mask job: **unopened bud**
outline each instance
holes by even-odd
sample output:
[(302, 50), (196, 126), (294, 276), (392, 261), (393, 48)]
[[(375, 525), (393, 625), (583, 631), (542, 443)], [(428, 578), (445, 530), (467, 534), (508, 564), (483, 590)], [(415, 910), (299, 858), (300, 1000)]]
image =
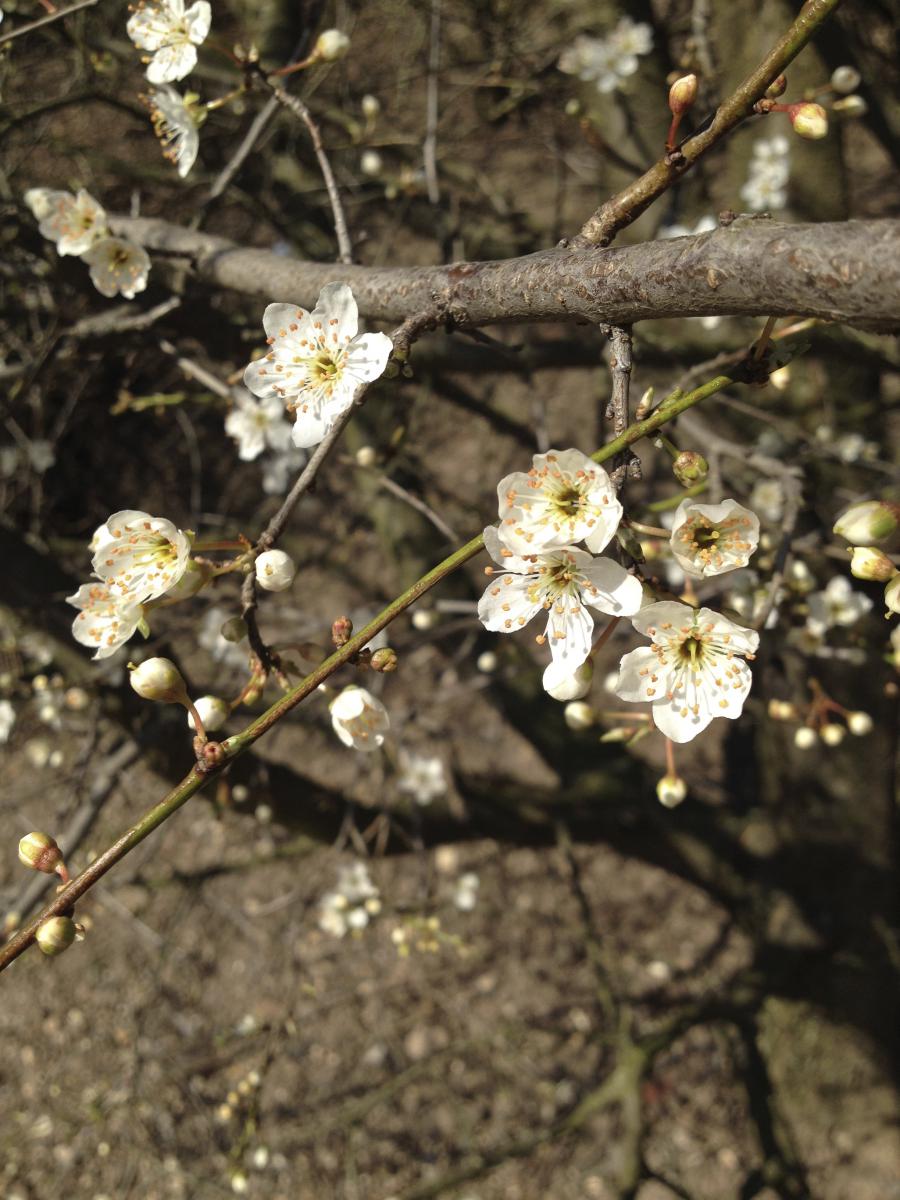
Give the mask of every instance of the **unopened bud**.
[[(231, 711), (229, 704), (222, 698), (211, 695), (206, 695), (197, 699), (194, 704), (204, 728), (208, 733), (219, 729), (223, 726)], [(189, 713), (187, 719), (189, 728), (194, 730), (196, 726), (193, 716)]]
[(794, 736), (794, 745), (800, 749), (811, 749), (818, 741), (818, 736), (815, 730), (807, 726), (802, 726), (795, 731)]
[(854, 504), (840, 516), (833, 526), (833, 532), (842, 537), (852, 544), (864, 546), (881, 545), (889, 541), (900, 527), (900, 505), (888, 501), (870, 500)]
[(373, 652), (370, 661), (370, 666), (374, 671), (384, 673), (390, 673), (397, 670), (399, 663), (398, 657), (396, 651), (389, 647), (383, 647)]
[(564, 719), (567, 726), (574, 731), (582, 731), (589, 728), (595, 723), (596, 717), (595, 710), (588, 704), (582, 701), (574, 701), (567, 704), (564, 710)]
[(820, 728), (819, 733), (821, 739), (826, 745), (834, 747), (841, 744), (846, 734), (846, 730), (844, 726), (838, 723), (832, 722), (824, 725)]
[(669, 91), (668, 100), (670, 111), (676, 116), (680, 116), (692, 106), (696, 99), (698, 90), (698, 80), (696, 74), (688, 74), (676, 80), (671, 86)]
[(884, 597), (885, 604), (889, 612), (900, 613), (900, 574), (896, 574), (886, 585)]
[(77, 931), (76, 923), (69, 917), (56, 916), (43, 921), (36, 931), (35, 939), (41, 951), (48, 956), (58, 955), (67, 949), (74, 941)]
[(222, 625), (220, 629), (221, 636), (227, 641), (231, 643), (238, 643), (246, 638), (248, 630), (246, 623), (241, 617), (233, 617), (226, 620)]
[(188, 698), (184, 679), (175, 664), (167, 658), (155, 657), (146, 660), (138, 666), (131, 669), (129, 680), (134, 691), (143, 698), (155, 701), (186, 704)]
[(333, 643), (336, 648), (340, 648), (349, 641), (353, 631), (353, 624), (350, 618), (346, 616), (338, 617), (333, 623), (331, 633)]
[[(383, 158), (376, 150), (367, 150), (362, 153), (360, 160), (360, 169), (363, 174), (372, 177), (378, 176), (383, 171)], [(363, 466), (371, 466), (375, 459), (374, 452), (371, 447), (362, 447), (356, 456), (358, 463)], [(372, 457), (370, 462), (360, 462), (360, 455), (363, 451), (368, 451)]]
[(659, 801), (667, 808), (675, 808), (683, 802), (687, 794), (687, 786), (684, 780), (678, 775), (666, 774), (657, 783), (656, 790)]
[(545, 689), (551, 697), (561, 702), (581, 700), (591, 689), (594, 671), (593, 662), (589, 659), (583, 663), (571, 674), (548, 686), (545, 682)]
[(478, 670), (485, 674), (489, 674), (495, 671), (498, 665), (498, 659), (495, 651), (484, 651), (478, 657), (476, 661), (476, 666)]
[(690, 487), (706, 479), (709, 471), (709, 465), (703, 455), (698, 452), (686, 449), (677, 455), (672, 464), (672, 471), (677, 481), (684, 487)]
[(861, 74), (855, 67), (848, 65), (843, 65), (836, 68), (832, 73), (830, 80), (831, 86), (835, 91), (845, 95), (856, 91), (861, 82)]
[(371, 94), (365, 94), (361, 100), (361, 109), (364, 116), (369, 120), (375, 119), (379, 114), (381, 110), (381, 104), (377, 97)]
[(296, 567), (292, 560), (284, 551), (273, 549), (258, 555), (255, 561), (256, 582), (264, 589), (275, 592), (286, 590), (292, 584), (296, 571)]
[(826, 137), (828, 130), (828, 124), (826, 111), (820, 104), (808, 102), (802, 102), (787, 106), (787, 111), (795, 133), (806, 139), (816, 140)]
[(41, 832), (32, 832), (23, 837), (19, 842), (18, 851), (19, 861), (25, 866), (43, 873), (52, 874), (56, 872), (63, 859), (62, 853), (56, 841), (48, 834)]
[(643, 420), (649, 413), (653, 405), (654, 393), (655, 390), (652, 386), (647, 388), (639, 400), (635, 413), (635, 420)]
[(765, 93), (766, 97), (773, 100), (783, 95), (787, 87), (787, 77), (783, 72), (770, 84)]
[(202, 563), (192, 559), (188, 563), (187, 567), (180, 579), (165, 594), (167, 600), (182, 600), (190, 598), (197, 594), (210, 580), (213, 574), (213, 566), (209, 563)]
[(856, 736), (865, 736), (872, 732), (874, 724), (872, 717), (866, 711), (854, 711), (846, 714), (847, 727), (850, 733)]
[(885, 582), (893, 578), (898, 571), (889, 557), (882, 551), (874, 547), (867, 547), (855, 546), (852, 551), (850, 567), (851, 574), (858, 579), (872, 581)]
[[(357, 464), (361, 467), (370, 467), (374, 465), (377, 459), (377, 453), (373, 446), (365, 445), (357, 450), (355, 457)], [(366, 171), (363, 165), (363, 169), (365, 173), (372, 173)], [(363, 159), (366, 159), (364, 154)]]
[(349, 49), (350, 39), (346, 34), (336, 28), (331, 28), (322, 32), (316, 42), (311, 57), (314, 61), (327, 62), (336, 61), (344, 56)]
[(196, 739), (195, 748), (198, 761), (198, 767), (202, 770), (211, 770), (220, 766), (226, 761), (227, 753), (222, 743), (213, 741), (206, 742), (201, 745), (196, 744), (201, 739)]
[(777, 699), (771, 699), (768, 704), (768, 715), (772, 720), (786, 721), (794, 719), (796, 712), (795, 706), (791, 702)]
[(868, 114), (868, 104), (862, 96), (857, 94), (852, 94), (835, 101), (832, 106), (832, 111), (844, 118), (860, 118)]

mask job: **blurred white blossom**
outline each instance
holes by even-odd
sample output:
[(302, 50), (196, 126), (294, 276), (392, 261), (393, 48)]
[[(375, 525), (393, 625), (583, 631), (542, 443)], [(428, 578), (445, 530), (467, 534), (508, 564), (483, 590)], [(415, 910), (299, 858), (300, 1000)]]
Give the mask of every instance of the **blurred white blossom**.
[(227, 434), (237, 441), (239, 458), (244, 461), (252, 461), (268, 448), (279, 453), (286, 452), (291, 445), (291, 425), (286, 418), (282, 401), (275, 396), (259, 400), (243, 389), (238, 389), (234, 396), (234, 406), (225, 418), (225, 429)]
[(94, 243), (82, 256), (84, 262), (89, 266), (91, 279), (98, 291), (109, 299), (120, 294), (127, 299), (133, 299), (136, 294), (146, 289), (151, 264), (149, 257), (142, 247), (127, 239), (115, 237), (104, 237)]
[(834, 576), (822, 591), (812, 593), (808, 598), (809, 612), (806, 624), (808, 631), (814, 635), (821, 636), (829, 629), (836, 626), (851, 626), (874, 607), (869, 597), (854, 589), (846, 576)]
[(422, 806), (427, 806), (435, 799), (445, 794), (447, 790), (447, 782), (442, 761), (439, 757), (415, 754), (404, 749), (400, 751), (397, 784), (398, 790), (412, 797), (415, 802)]

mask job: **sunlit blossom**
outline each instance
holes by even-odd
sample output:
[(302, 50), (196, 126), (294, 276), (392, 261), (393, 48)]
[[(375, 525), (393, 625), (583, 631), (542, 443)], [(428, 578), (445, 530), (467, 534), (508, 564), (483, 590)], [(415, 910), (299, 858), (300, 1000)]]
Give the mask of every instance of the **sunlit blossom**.
[(55, 242), (58, 254), (62, 256), (83, 256), (97, 240), (107, 236), (107, 217), (104, 209), (86, 190), (81, 189), (74, 195), (69, 192), (38, 188), (26, 191), (25, 200), (39, 221), (39, 230), (44, 237)]
[(192, 535), (180, 530), (171, 521), (137, 510), (123, 510), (112, 515), (106, 523), (106, 534), (96, 538), (99, 543), (92, 562), (94, 572), (114, 594), (135, 603), (143, 603), (163, 595), (178, 581), (187, 569), (190, 554)]
[(751, 672), (744, 659), (753, 657), (760, 639), (757, 633), (737, 625), (712, 610), (667, 601), (648, 605), (632, 619), (635, 629), (652, 639), (652, 644), (627, 653), (621, 661), (616, 693), (623, 701), (651, 703), (654, 723), (663, 734), (675, 742), (689, 742), (717, 717), (737, 718), (752, 684)]
[(498, 485), (500, 526), (503, 543), (517, 554), (524, 555), (573, 545), (583, 540), (591, 553), (599, 553), (609, 544), (620, 522), (623, 511), (607, 472), (576, 448), (534, 455), (531, 471), (508, 474)]
[(154, 131), (162, 146), (164, 156), (175, 166), (180, 177), (185, 179), (196, 160), (199, 149), (199, 126), (206, 109), (197, 103), (199, 97), (194, 93), (187, 93), (183, 98), (171, 84), (160, 84), (147, 95), (141, 97), (148, 107)]
[(103, 659), (109, 657), (132, 637), (144, 620), (144, 612), (140, 603), (126, 600), (104, 583), (94, 581), (82, 584), (73, 595), (66, 598), (67, 602), (80, 610), (73, 622), (72, 631), (75, 640), (85, 646), (95, 650), (93, 659)]
[(264, 310), (263, 323), (270, 349), (266, 355), (246, 368), (244, 378), (245, 385), (261, 400), (279, 396), (296, 416), (292, 436), (295, 446), (308, 447), (321, 442), (335, 422), (352, 403), (357, 388), (378, 378), (385, 369), (393, 345), (384, 333), (358, 334), (358, 310), (351, 289), (343, 282), (325, 285), (320, 292), (316, 307), (311, 313), (288, 303), (272, 303)]
[(704, 505), (688, 499), (681, 502), (675, 514), (671, 538), (671, 550), (685, 572), (693, 576), (710, 577), (745, 566), (758, 545), (759, 535), (759, 520), (755, 514), (732, 499), (727, 499), (716, 505)]
[(150, 52), (151, 57), (144, 59), (147, 63), (146, 78), (154, 84), (176, 81), (185, 77), (196, 66), (198, 45), (202, 44), (209, 32), (211, 21), (211, 8), (207, 0), (200, 0), (185, 9), (183, 0), (146, 0), (137, 7), (126, 26), (128, 36), (139, 49)]
[(381, 746), (390, 727), (390, 719), (385, 706), (365, 689), (350, 684), (329, 705), (334, 731), (344, 745), (366, 752), (374, 751)]
[(619, 564), (608, 558), (595, 558), (586, 552), (569, 547), (519, 557), (505, 545), (494, 526), (484, 530), (485, 546), (493, 559), (504, 568), (504, 573), (494, 576), (479, 603), (478, 614), (486, 629), (508, 634), (523, 627), (544, 609), (547, 614), (546, 629), (537, 639), (539, 643), (548, 642), (552, 661), (544, 674), (544, 687), (549, 689), (574, 672), (587, 658), (591, 650), (594, 622), (587, 605), (611, 616), (628, 616), (638, 611), (642, 598), (641, 583)]

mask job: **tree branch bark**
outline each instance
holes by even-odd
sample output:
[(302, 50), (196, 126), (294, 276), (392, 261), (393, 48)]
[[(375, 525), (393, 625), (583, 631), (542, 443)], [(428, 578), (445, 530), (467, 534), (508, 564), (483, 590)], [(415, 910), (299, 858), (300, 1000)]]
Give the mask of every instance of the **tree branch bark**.
[(900, 330), (900, 220), (788, 225), (763, 218), (741, 218), (711, 233), (606, 250), (558, 248), (503, 261), (458, 263), (439, 266), (382, 268), (306, 262), (251, 248), (160, 220), (110, 217), (112, 232), (135, 240), (149, 250), (190, 259), (197, 279), (246, 294), (313, 307), (319, 289), (328, 282), (344, 281), (351, 285), (362, 315), (387, 322), (403, 321), (414, 312), (440, 310), (453, 326), (465, 328), (508, 322), (583, 321), (625, 325), (648, 319), (707, 315), (806, 316), (836, 321), (879, 332)]

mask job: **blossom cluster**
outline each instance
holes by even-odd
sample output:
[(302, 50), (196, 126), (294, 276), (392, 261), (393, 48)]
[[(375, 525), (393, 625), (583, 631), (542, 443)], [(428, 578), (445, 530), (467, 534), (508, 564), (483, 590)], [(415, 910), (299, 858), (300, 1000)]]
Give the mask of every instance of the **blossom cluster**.
[(109, 229), (105, 210), (86, 190), (80, 189), (76, 194), (47, 188), (32, 188), (25, 192), (25, 201), (39, 223), (39, 230), (44, 237), (55, 242), (58, 254), (78, 256), (88, 265), (92, 282), (101, 294), (110, 298), (120, 294), (129, 300), (146, 288), (150, 265), (149, 257), (141, 246), (127, 239), (113, 236)]
[(747, 180), (740, 190), (741, 201), (752, 211), (767, 211), (784, 208), (787, 203), (787, 186), (789, 178), (789, 139), (781, 134), (768, 138), (763, 138), (755, 142), (749, 167)]
[[(646, 597), (640, 580), (613, 559), (600, 556), (615, 536), (624, 512), (607, 473), (579, 450), (573, 449), (534, 455), (531, 471), (510, 474), (498, 484), (499, 524), (485, 529), (485, 547), (504, 573), (487, 568), (491, 581), (479, 604), (479, 617), (488, 630), (511, 634), (544, 610), (547, 614), (546, 629), (536, 640), (549, 646), (551, 661), (543, 676), (544, 687), (559, 698), (585, 695), (585, 690), (567, 688), (589, 660), (593, 646), (593, 608), (613, 618), (629, 617), (637, 631), (651, 638), (652, 645), (632, 651), (623, 657), (614, 691), (626, 701), (650, 703), (655, 726), (674, 742), (690, 741), (717, 716), (738, 717), (752, 681), (747, 662), (758, 646), (758, 633), (743, 628), (711, 610)], [(685, 573), (702, 579), (746, 566), (759, 541), (759, 522), (755, 514), (730, 499), (714, 506), (683, 500), (673, 522), (671, 550)]]
[(367, 926), (371, 918), (381, 911), (380, 891), (372, 882), (365, 863), (357, 861), (339, 868), (337, 887), (323, 895), (320, 901), (319, 927), (322, 931), (342, 939), (348, 931), (358, 932)]
[(579, 34), (571, 46), (564, 50), (558, 61), (559, 69), (565, 73), (575, 75), (582, 81), (594, 83), (600, 93), (610, 93), (621, 87), (625, 79), (637, 72), (639, 57), (649, 54), (653, 48), (653, 29), (648, 23), (636, 22), (624, 15), (612, 31), (604, 39)]

